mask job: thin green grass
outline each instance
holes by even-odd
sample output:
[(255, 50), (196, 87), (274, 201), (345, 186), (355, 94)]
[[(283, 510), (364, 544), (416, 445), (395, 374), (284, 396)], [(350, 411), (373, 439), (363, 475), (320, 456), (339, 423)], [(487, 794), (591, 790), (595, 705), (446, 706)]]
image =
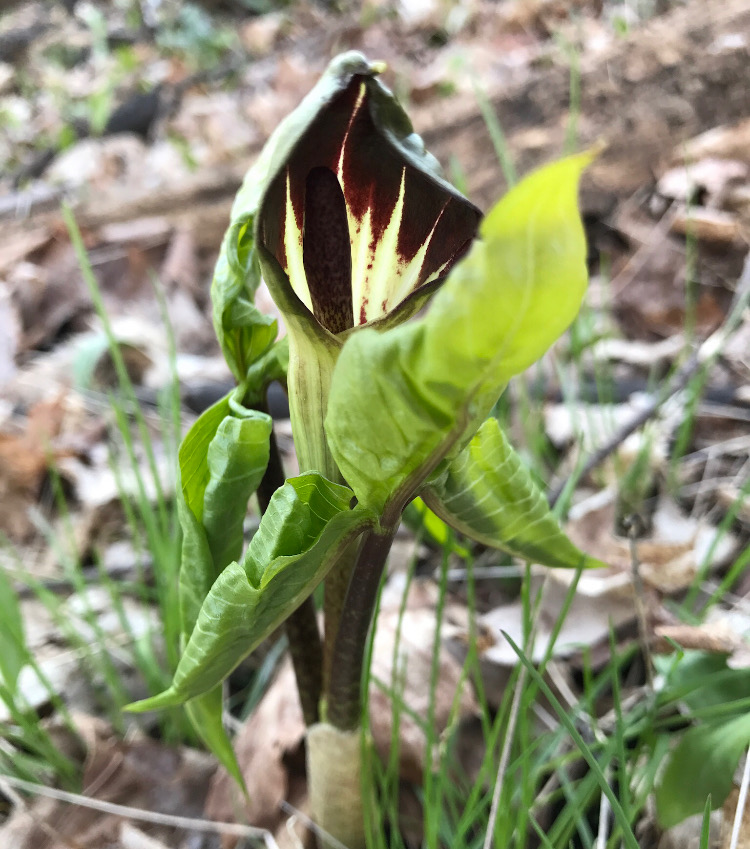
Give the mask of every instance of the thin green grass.
[[(176, 349), (161, 290), (155, 282), (154, 288), (167, 338), (171, 380), (157, 401), (158, 441), (167, 460), (160, 465), (151, 428), (139, 403), (71, 211), (63, 210), (81, 271), (104, 329), (108, 351), (115, 368), (117, 391), (106, 396), (113, 420), (108, 442), (110, 470), (114, 476), (129, 538), (134, 546), (133, 579), (119, 582), (107, 574), (98, 552), (93, 552), (97, 585), (106, 591), (107, 606), (115, 613), (122, 633), (115, 643), (99, 624), (99, 611), (91, 605), (92, 580), (78, 553), (74, 525), (59, 474), (50, 458), (50, 478), (57, 519), (52, 523), (37, 509), (32, 515), (36, 528), (58, 561), (78, 609), (77, 616), (70, 616), (69, 601), (52, 592), (26, 570), (8, 542), (3, 546), (18, 563), (14, 578), (24, 583), (45, 606), (62, 635), (76, 653), (104, 713), (118, 731), (124, 732), (122, 707), (134, 698), (124, 681), (123, 670), (129, 667), (137, 669), (150, 695), (167, 687), (179, 658), (180, 625), (177, 587), (180, 558), (180, 532), (173, 496), (175, 475), (163, 478), (161, 468), (175, 469), (181, 428), (179, 390), (176, 378)], [(0, 692), (18, 731), (5, 729), (4, 738), (16, 737), (23, 749), (39, 753), (59, 781), (70, 781), (71, 765), (48, 743), (38, 720), (19, 695), (6, 687)], [(160, 715), (161, 735), (166, 742), (193, 742), (197, 741), (184, 711), (177, 709)], [(154, 610), (153, 624), (146, 614), (147, 632), (135, 634), (126, 607), (128, 595), (141, 603), (143, 611)], [(27, 659), (47, 690), (51, 703), (72, 726), (62, 699), (28, 653)], [(147, 562), (153, 567), (150, 574), (145, 571)]]

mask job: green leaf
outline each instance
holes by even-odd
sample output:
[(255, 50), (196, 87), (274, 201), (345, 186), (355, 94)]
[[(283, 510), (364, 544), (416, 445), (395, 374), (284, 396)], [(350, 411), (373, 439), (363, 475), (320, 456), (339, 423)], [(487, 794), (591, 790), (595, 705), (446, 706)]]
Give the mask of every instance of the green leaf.
[(238, 382), (242, 382), (253, 357), (259, 356), (271, 344), (276, 335), (276, 323), (272, 318), (263, 315), (253, 304), (254, 293), (260, 282), (260, 271), (255, 250), (253, 232), (254, 219), (251, 213), (234, 222), (225, 234), (215, 268), (211, 291), (214, 328), (226, 361)]
[(185, 436), (180, 446), (178, 458), (180, 468), (181, 488), (186, 504), (199, 522), (202, 522), (205, 489), (210, 478), (210, 472), (207, 461), (208, 448), (224, 418), (229, 414), (230, 393), (201, 414)]
[[(183, 642), (188, 642), (207, 594), (223, 567), (240, 556), (243, 540), (243, 523), (250, 495), (256, 490), (267, 466), (272, 422), (266, 414), (244, 408), (229, 395), (202, 414), (185, 437), (180, 449), (181, 492), (178, 498), (178, 511), (183, 534), (180, 580), (180, 607)], [(244, 787), (242, 776), (222, 720), (222, 689), (220, 685), (190, 702), (187, 711), (192, 724), (206, 744), (239, 784)]]
[(214, 328), (225, 358), (238, 383), (243, 387), (243, 402), (254, 407), (264, 401), (266, 387), (272, 380), (284, 380), (288, 358), (288, 343), (284, 340), (275, 341), (278, 334), (278, 324), (275, 318), (264, 314), (253, 303), (254, 294), (260, 282), (261, 276), (253, 235), (254, 215), (246, 213), (228, 227), (215, 268), (211, 291)]
[(204, 495), (203, 523), (217, 575), (229, 563), (240, 558), (243, 545), (243, 524), (247, 511), (248, 500), (260, 483), (268, 463), (272, 420), (268, 414), (248, 410), (244, 418), (227, 416), (220, 424), (207, 452), (207, 464), (211, 474)]
[(402, 522), (416, 534), (424, 533), (428, 539), (442, 549), (449, 549), (460, 557), (467, 558), (471, 552), (457, 540), (452, 528), (429, 508), (421, 498), (417, 497), (407, 505), (402, 516)]
[(0, 568), (0, 678), (10, 693), (15, 693), (18, 677), (21, 671), (28, 661), (22, 614), (17, 594), (4, 569)]
[(336, 562), (349, 543), (375, 522), (373, 513), (361, 507), (349, 508), (352, 495), (351, 489), (329, 482), (314, 471), (287, 481), (273, 496), (241, 564), (233, 563), (224, 569), (210, 591), (201, 609), (195, 628), (175, 674), (172, 687), (160, 695), (130, 707), (139, 711), (179, 704), (213, 688), (246, 656), (283, 622), (310, 594)]
[(587, 284), (585, 236), (577, 207), (577, 181), (592, 156), (587, 154), (565, 159), (534, 173), (517, 186), (491, 211), (480, 228), (481, 238), (455, 268), (431, 302), (426, 316), (382, 332), (367, 328), (352, 334), (343, 347), (333, 374), (325, 426), (332, 454), (346, 480), (362, 504), (382, 513), (387, 507), (391, 521), (444, 458), (461, 449), (487, 415), (509, 379), (535, 361), (571, 322), (579, 308)]
[(246, 787), (243, 776), (229, 737), (223, 723), (223, 686), (219, 684), (211, 690), (187, 702), (185, 708), (192, 725), (209, 749), (235, 780), (246, 793)]
[(183, 542), (180, 578), (180, 598), (183, 634), (187, 640), (192, 632), (201, 605), (212, 584), (226, 565), (240, 556), (242, 549), (242, 525), (247, 512), (248, 500), (260, 483), (268, 462), (272, 421), (267, 414), (242, 407), (229, 395), (204, 412), (185, 437), (179, 451), (182, 503), (177, 502), (183, 534)]
[(425, 503), (450, 526), (479, 542), (545, 566), (570, 568), (604, 566), (601, 562), (588, 557), (577, 548), (562, 531), (545, 498), (522, 461), (509, 444), (496, 419), (488, 418), (472, 440), (448, 465), (446, 470), (420, 493)]
[(679, 701), (688, 707), (692, 712), (700, 712), (718, 706), (745, 699), (750, 698), (750, 668), (732, 668), (727, 665), (728, 656), (723, 654), (686, 650), (675, 663), (675, 657), (671, 655), (655, 656), (653, 660), (658, 673), (667, 676), (667, 683), (661, 692), (661, 699), (667, 703)]
[(698, 726), (687, 730), (671, 754), (655, 794), (659, 821), (667, 829), (690, 816), (702, 812), (709, 794), (714, 808), (723, 804), (733, 786), (733, 776), (741, 756), (750, 744), (750, 713), (725, 722)]

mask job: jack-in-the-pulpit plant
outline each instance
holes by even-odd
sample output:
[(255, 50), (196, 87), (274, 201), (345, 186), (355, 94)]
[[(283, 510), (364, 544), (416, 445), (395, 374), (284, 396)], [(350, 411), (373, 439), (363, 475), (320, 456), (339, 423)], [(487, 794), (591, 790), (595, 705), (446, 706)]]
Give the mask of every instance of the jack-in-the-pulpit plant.
[[(591, 155), (572, 156), (532, 174), (507, 194), (485, 217), (444, 179), (396, 100), (377, 78), (382, 68), (354, 52), (336, 58), (314, 89), (274, 133), (237, 196), (212, 287), (215, 329), (238, 388), (203, 414), (186, 437), (180, 449), (182, 549), (180, 594), (185, 649), (169, 690), (136, 706), (139, 711), (185, 703), (196, 729), (240, 782), (240, 773), (221, 722), (221, 682), (247, 654), (285, 621), (307, 727), (308, 777), (313, 815), (320, 826), (351, 849), (364, 845), (364, 814), (360, 783), (360, 701), (363, 655), (384, 565), (404, 508), (418, 496), (450, 526), (471, 538), (534, 562), (560, 568), (595, 565), (566, 538), (526, 469), (490, 412), (509, 380), (539, 358), (576, 316), (586, 287), (585, 240), (577, 206), (578, 180)], [(272, 380), (286, 381), (300, 475), (285, 481), (264, 404), (266, 388)], [(284, 317), (287, 335), (278, 342), (276, 322), (258, 312), (252, 299), (262, 277)], [(256, 490), (263, 513), (259, 528), (245, 548), (242, 533), (249, 498)], [(324, 636), (320, 637), (311, 592), (324, 580)]]

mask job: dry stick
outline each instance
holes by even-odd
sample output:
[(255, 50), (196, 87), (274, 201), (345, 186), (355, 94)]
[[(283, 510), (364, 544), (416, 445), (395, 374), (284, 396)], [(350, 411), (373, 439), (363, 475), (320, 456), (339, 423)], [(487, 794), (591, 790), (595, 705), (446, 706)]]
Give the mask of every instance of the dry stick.
[[(606, 795), (603, 791), (600, 798), (599, 825), (595, 845), (596, 849), (606, 849), (607, 840), (609, 828), (609, 819), (611, 812), (611, 805)], [(605, 771), (605, 777), (608, 783), (611, 783), (610, 767), (608, 766)]]
[(746, 753), (746, 757), (736, 809), (729, 849), (738, 849), (745, 809), (747, 803), (748, 793), (748, 788), (750, 784), (750, 747)]
[(320, 839), (322, 843), (330, 844), (335, 849), (348, 849), (344, 844), (317, 824), (308, 816), (285, 800), (282, 800), (279, 804), (280, 809), (291, 816), (295, 818)]
[(633, 583), (635, 607), (638, 627), (639, 638), (646, 668), (646, 679), (650, 695), (654, 694), (653, 662), (649, 637), (646, 608), (644, 601), (645, 589), (640, 570), (640, 563), (638, 555), (635, 531), (635, 527), (633, 523), (628, 530), (628, 536), (631, 561), (631, 571)]
[(509, 719), (509, 723), (506, 733), (498, 769), (491, 805), (488, 824), (484, 842), (483, 849), (491, 849), (501, 796), (510, 756), (511, 746), (520, 709), (520, 703), (526, 681), (527, 669), (524, 665), (519, 674), (519, 678), (515, 689)]
[(716, 358), (731, 334), (733, 333), (750, 298), (750, 252), (746, 257), (742, 273), (737, 284), (730, 312), (721, 327), (705, 340), (673, 376), (664, 389), (655, 396), (649, 404), (640, 411), (605, 443), (590, 456), (580, 471), (575, 472), (552, 491), (549, 501), (551, 508), (555, 505), (566, 488), (571, 478), (581, 479), (587, 475), (608, 457), (633, 433), (656, 415), (664, 403), (687, 386), (691, 379), (704, 364)]
[(236, 823), (229, 823), (161, 813), (130, 807), (60, 790), (4, 774), (0, 778), (10, 785), (23, 791), (102, 812), (123, 818), (199, 832), (209, 832), (248, 838), (263, 841), (269, 849), (279, 849), (273, 836), (268, 830)]

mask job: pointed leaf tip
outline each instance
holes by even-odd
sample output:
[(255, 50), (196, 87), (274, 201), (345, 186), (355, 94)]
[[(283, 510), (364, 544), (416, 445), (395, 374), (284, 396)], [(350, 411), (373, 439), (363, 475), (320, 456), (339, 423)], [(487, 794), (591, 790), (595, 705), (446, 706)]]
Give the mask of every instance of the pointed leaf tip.
[(157, 695), (126, 705), (123, 710), (133, 713), (144, 713), (153, 710), (179, 706), (186, 701), (185, 697), (176, 691), (173, 687), (170, 688)]
[(426, 504), (446, 523), (470, 538), (483, 544), (504, 550), (515, 556), (546, 566), (560, 568), (597, 568), (605, 564), (581, 552), (565, 534), (550, 509), (544, 496), (521, 459), (512, 448), (495, 418), (488, 418), (472, 440), (448, 465), (444, 472), (423, 491), (422, 496)]

